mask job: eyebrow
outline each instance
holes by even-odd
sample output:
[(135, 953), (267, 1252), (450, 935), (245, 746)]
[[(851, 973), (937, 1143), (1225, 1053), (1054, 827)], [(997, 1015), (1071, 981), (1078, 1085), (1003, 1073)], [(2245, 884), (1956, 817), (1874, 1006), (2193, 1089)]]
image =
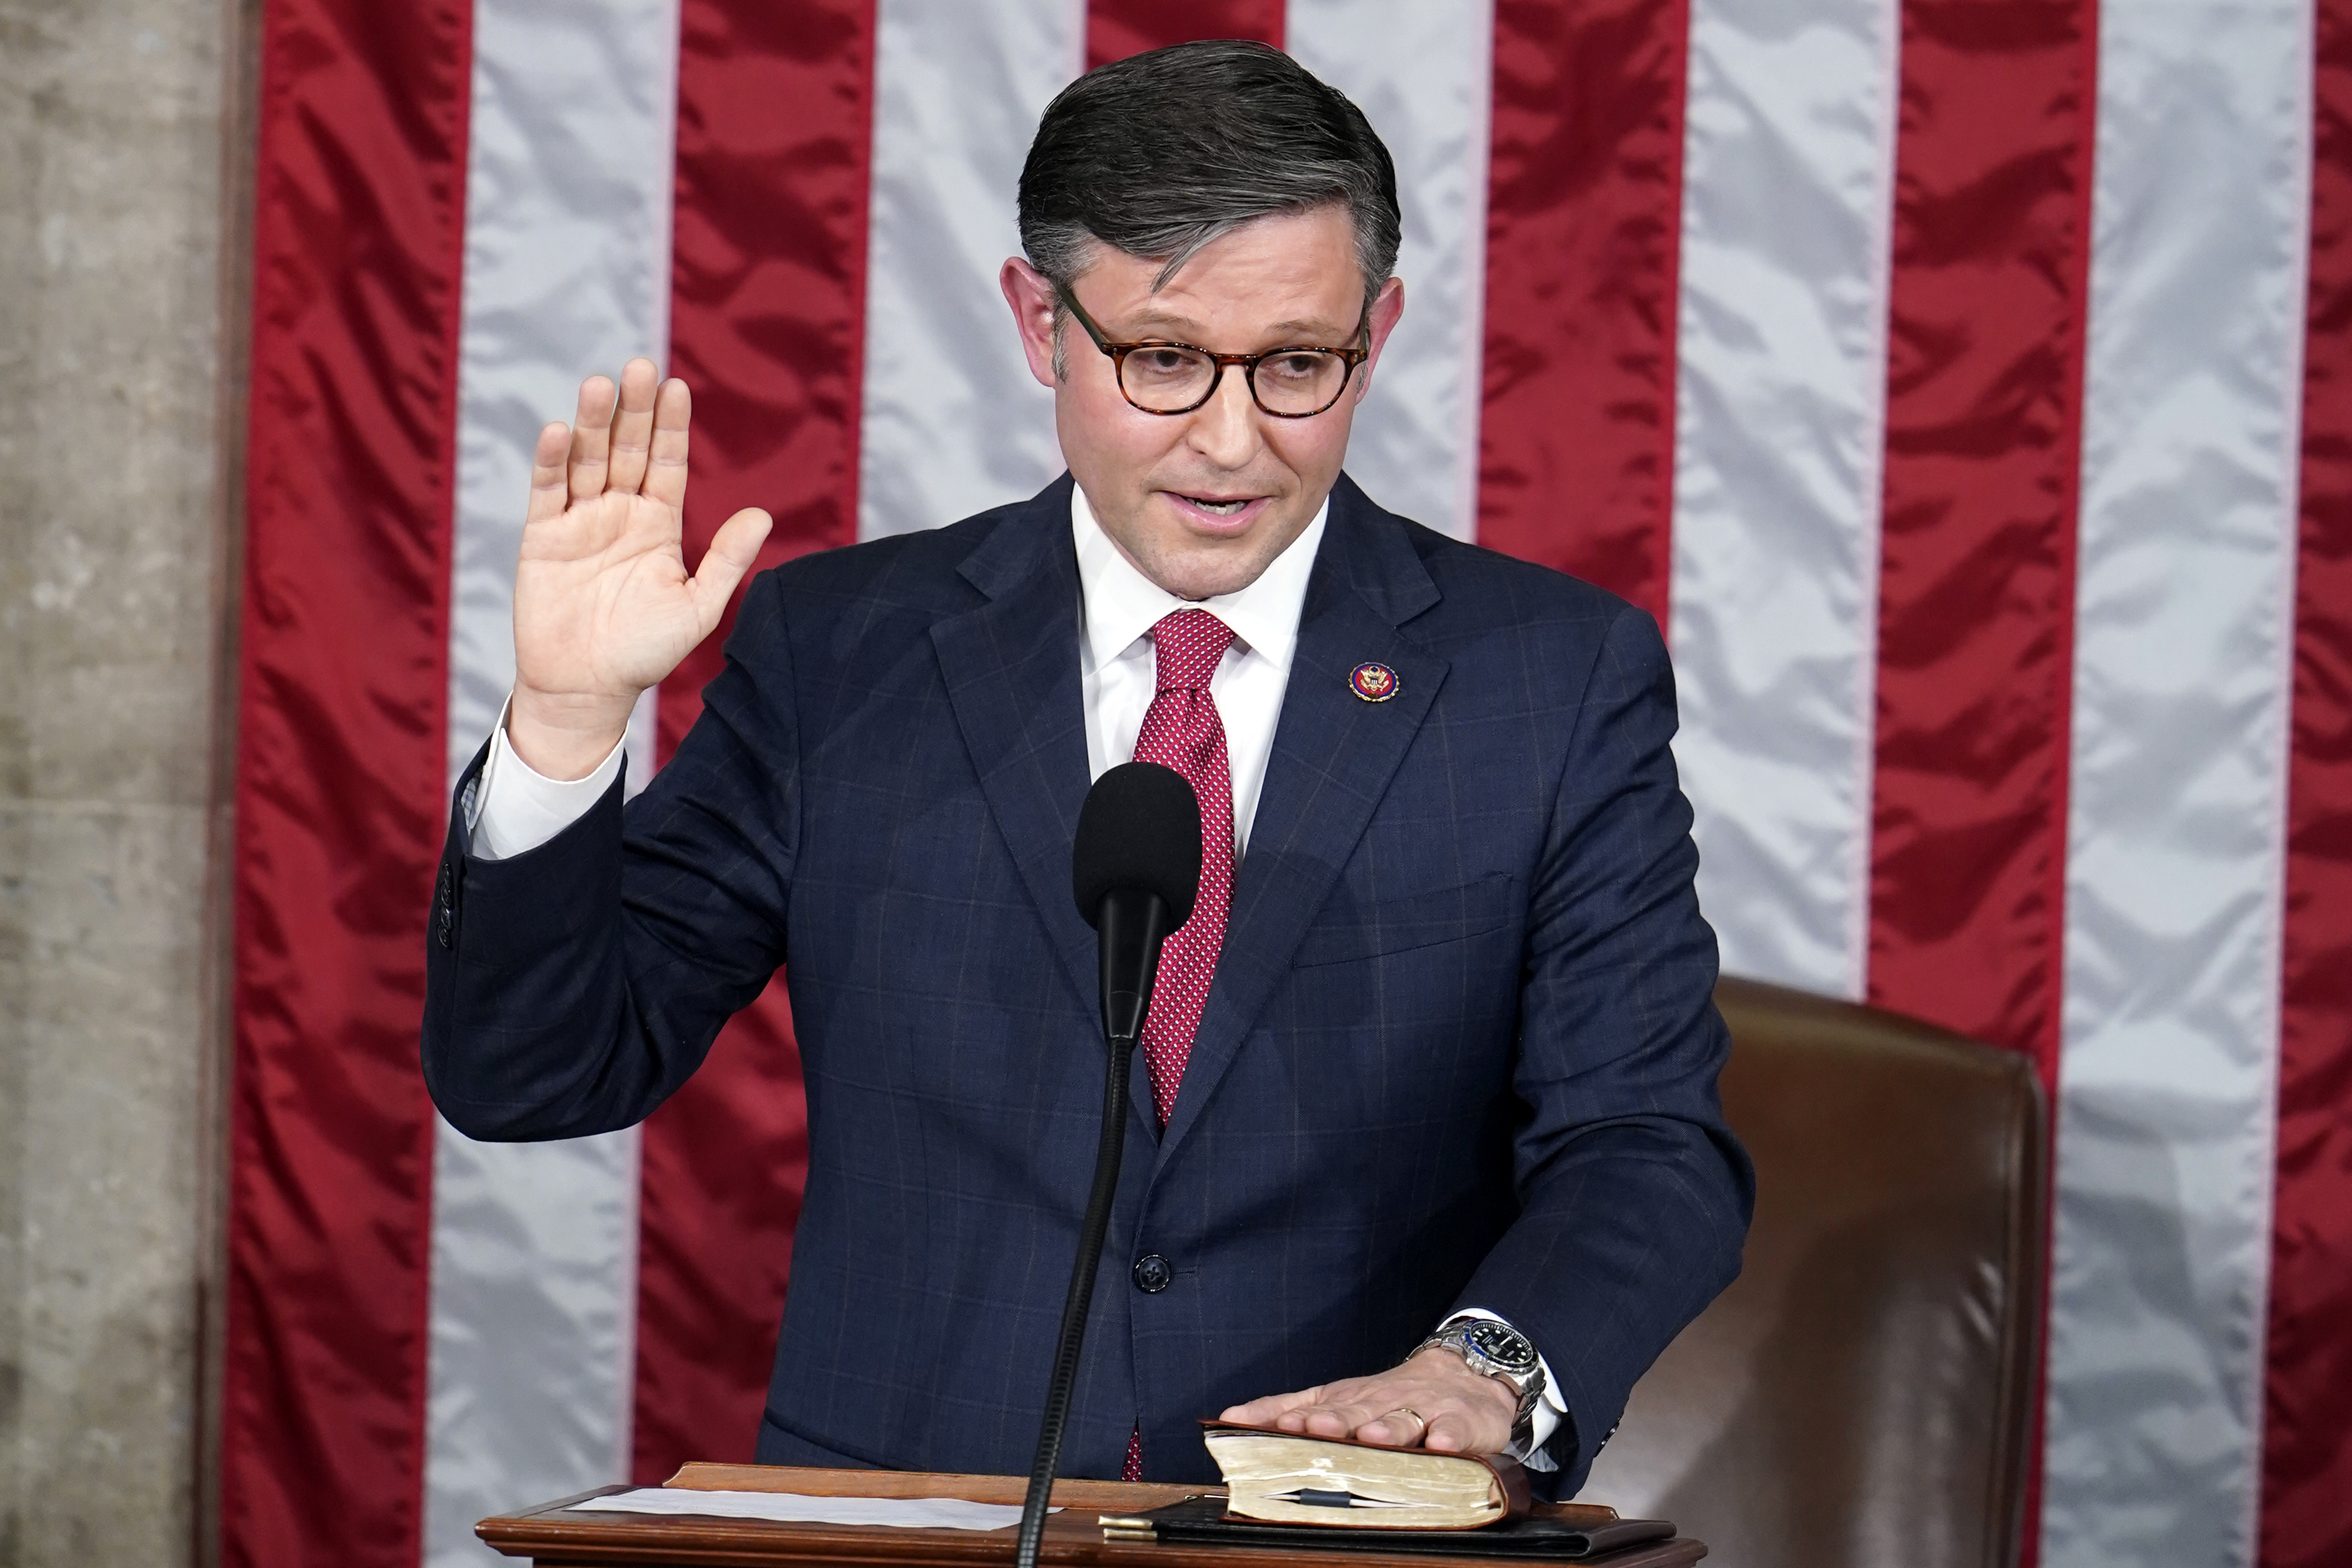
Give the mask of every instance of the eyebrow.
[[(1271, 324), (1265, 330), (1267, 336), (1286, 339), (1296, 344), (1325, 341), (1336, 342), (1349, 333), (1335, 329), (1328, 322), (1289, 318)], [(1148, 308), (1133, 316), (1134, 331), (1161, 331), (1191, 341), (1200, 331), (1198, 323), (1187, 318)]]

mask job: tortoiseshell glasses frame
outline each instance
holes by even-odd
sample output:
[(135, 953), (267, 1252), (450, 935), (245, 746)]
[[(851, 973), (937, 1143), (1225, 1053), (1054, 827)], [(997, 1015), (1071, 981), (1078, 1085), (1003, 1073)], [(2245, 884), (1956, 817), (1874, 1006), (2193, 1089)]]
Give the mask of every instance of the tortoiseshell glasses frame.
[[(1147, 340), (1126, 342), (1112, 342), (1067, 289), (1057, 288), (1057, 295), (1101, 353), (1113, 361), (1115, 379), (1126, 401), (1143, 413), (1177, 416), (1199, 409), (1215, 395), (1227, 366), (1242, 366), (1254, 405), (1270, 416), (1281, 418), (1311, 418), (1336, 405), (1352, 381), (1353, 371), (1369, 358), (1369, 307), (1358, 332), (1362, 346), (1342, 348), (1308, 345), (1285, 345), (1253, 354), (1223, 354), (1174, 340)], [(1128, 360), (1138, 352), (1156, 349), (1178, 351), (1209, 362), (1213, 369), (1201, 395), (1179, 406), (1158, 407), (1139, 400), (1128, 382)], [(1257, 373), (1261, 363), (1286, 355), (1325, 355), (1340, 362), (1343, 369), (1328, 397), (1311, 408), (1287, 410), (1269, 405), (1258, 386)]]

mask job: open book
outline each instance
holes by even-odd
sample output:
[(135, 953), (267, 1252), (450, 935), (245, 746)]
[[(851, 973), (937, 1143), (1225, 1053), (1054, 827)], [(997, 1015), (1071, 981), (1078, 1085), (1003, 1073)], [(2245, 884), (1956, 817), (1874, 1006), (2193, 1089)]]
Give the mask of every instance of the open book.
[(1527, 1513), (1530, 1499), (1524, 1470), (1513, 1458), (1390, 1447), (1215, 1421), (1202, 1421), (1203, 1440), (1227, 1482), (1229, 1515), (1276, 1523), (1401, 1530), (1473, 1529)]

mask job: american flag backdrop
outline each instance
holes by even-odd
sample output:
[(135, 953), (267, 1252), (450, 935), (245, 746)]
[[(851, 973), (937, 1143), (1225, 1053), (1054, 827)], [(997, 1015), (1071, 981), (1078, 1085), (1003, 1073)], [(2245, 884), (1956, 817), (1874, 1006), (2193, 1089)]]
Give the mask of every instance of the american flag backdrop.
[[(488, 731), (512, 673), (508, 605), (533, 434), (587, 374), (649, 353), (695, 392), (689, 552), (740, 505), (776, 514), (768, 559), (945, 522), (1037, 489), (1059, 470), (1048, 395), (1028, 379), (993, 275), (1014, 242), (1014, 178), (1040, 110), (1086, 64), (1198, 36), (1270, 39), (1358, 100), (1397, 157), (1408, 309), (1360, 419), (1349, 469), (1390, 509), (1612, 586), (1658, 616), (1675, 656), (1705, 905), (1730, 971), (1880, 1003), (2032, 1054), (2055, 1097), (2056, 1194), (2035, 1547), (2048, 1567), (2352, 1563), (2352, 0), (267, 0), (259, 127), (238, 768), (229, 1296), (220, 1465), (225, 1563), (467, 1563), (477, 1517), (702, 1458), (747, 1458), (782, 1297), (802, 1176), (803, 1111), (782, 986), (732, 1025), (699, 1077), (639, 1131), (544, 1147), (476, 1145), (436, 1121), (416, 1068), (425, 915), (453, 777)], [(715, 637), (640, 709), (631, 759), (641, 780), (693, 722)]]

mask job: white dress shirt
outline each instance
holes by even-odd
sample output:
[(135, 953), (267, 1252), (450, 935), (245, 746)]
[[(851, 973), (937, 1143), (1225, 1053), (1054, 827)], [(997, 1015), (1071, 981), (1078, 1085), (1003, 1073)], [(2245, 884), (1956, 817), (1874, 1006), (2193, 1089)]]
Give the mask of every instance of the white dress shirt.
[[(1080, 488), (1072, 486), (1071, 520), (1081, 591), (1080, 668), (1090, 778), (1131, 757), (1147, 711), (1157, 692), (1156, 651), (1149, 632), (1163, 616), (1184, 608), (1205, 608), (1235, 633), (1212, 679), (1211, 692), (1224, 727), (1232, 781), (1236, 868), (1245, 851), (1287, 685), (1307, 584), (1326, 526), (1328, 501), (1255, 581), (1235, 593), (1196, 602), (1181, 600), (1144, 577), (1099, 527)], [(482, 773), (467, 798), (474, 856), (489, 860), (514, 857), (542, 845), (588, 811), (624, 768), (622, 745), (583, 780), (551, 781), (523, 763), (509, 745), (503, 710)], [(1566, 1410), (1548, 1363), (1544, 1363), (1545, 1395), (1534, 1411), (1529, 1468), (1556, 1468), (1541, 1448)], [(1471, 1308), (1458, 1314), (1503, 1321), (1495, 1313)]]
[(1081, 586), (1083, 625), (1080, 660), (1090, 775), (1097, 778), (1111, 766), (1132, 758), (1144, 718), (1157, 692), (1155, 646), (1149, 633), (1166, 616), (1189, 608), (1206, 609), (1235, 635), (1211, 680), (1211, 694), (1224, 729), (1232, 787), (1236, 866), (1245, 851), (1288, 679), (1308, 579), (1325, 529), (1328, 503), (1254, 582), (1235, 593), (1196, 602), (1181, 599), (1147, 579), (1097, 525), (1082, 490), (1072, 486), (1072, 524)]

